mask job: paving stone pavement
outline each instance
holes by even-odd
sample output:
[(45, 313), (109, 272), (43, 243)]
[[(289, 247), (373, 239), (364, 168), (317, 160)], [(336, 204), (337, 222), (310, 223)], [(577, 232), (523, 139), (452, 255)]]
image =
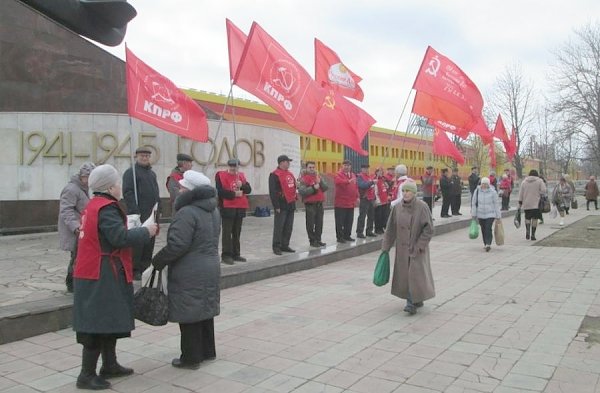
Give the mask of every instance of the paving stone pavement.
[[(118, 392), (366, 392), (570, 392), (600, 392), (600, 345), (586, 342), (578, 330), (584, 315), (600, 317), (600, 249), (538, 247), (524, 239), (523, 229), (516, 231), (510, 218), (505, 218), (506, 244), (485, 253), (481, 239), (469, 240), (465, 229), (434, 237), (430, 247), (437, 294), (414, 317), (402, 312), (403, 301), (389, 295), (389, 286), (375, 287), (371, 282), (377, 252), (311, 269), (223, 290), (221, 315), (215, 319), (217, 359), (203, 364), (198, 371), (180, 370), (170, 366), (171, 359), (179, 355), (179, 329), (175, 323), (156, 328), (139, 323), (131, 338), (119, 340), (117, 347), (120, 362), (135, 369), (134, 376), (114, 380), (111, 391)], [(75, 343), (74, 332), (67, 329), (0, 346), (0, 392), (76, 392), (75, 379), (79, 372), (81, 347)], [(548, 221), (538, 229), (538, 240), (560, 229)], [(588, 213), (580, 209), (567, 218), (567, 225)]]

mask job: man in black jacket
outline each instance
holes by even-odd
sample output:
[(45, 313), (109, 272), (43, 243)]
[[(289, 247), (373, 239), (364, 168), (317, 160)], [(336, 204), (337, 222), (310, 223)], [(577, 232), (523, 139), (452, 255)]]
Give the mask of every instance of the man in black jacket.
[(471, 199), (475, 190), (479, 184), (480, 180), (478, 169), (479, 168), (475, 166), (471, 168), (471, 174), (468, 179), (469, 183), (469, 188)]
[(286, 155), (280, 155), (277, 160), (279, 166), (269, 175), (269, 191), (270, 199), (274, 209), (274, 222), (272, 246), (274, 254), (282, 256), (282, 252), (296, 252), (289, 245), (293, 229), (294, 215), (296, 207), (295, 203), (296, 199), (296, 180), (294, 175), (289, 171), (290, 161), (293, 161)]
[(460, 212), (462, 192), (462, 180), (458, 173), (458, 168), (452, 168), (452, 174), (450, 178), (450, 201), (452, 216), (462, 215)]
[(447, 218), (451, 216), (448, 213), (451, 201), (450, 193), (451, 189), (450, 177), (448, 175), (448, 169), (444, 167), (441, 171), (440, 184), (440, 189), (442, 194), (442, 198), (441, 218)]
[[(160, 213), (160, 199), (156, 173), (151, 169), (150, 160), (152, 152), (149, 147), (139, 147), (135, 153), (135, 168), (130, 168), (125, 171), (123, 175), (123, 197), (128, 215), (133, 214), (139, 214), (142, 223), (149, 218), (152, 213), (154, 205), (158, 203), (158, 213)], [(151, 241), (142, 247), (133, 247), (134, 280), (140, 280), (142, 273), (151, 263), (154, 246), (154, 237)], [(135, 173), (135, 188), (134, 185), (134, 171)]]

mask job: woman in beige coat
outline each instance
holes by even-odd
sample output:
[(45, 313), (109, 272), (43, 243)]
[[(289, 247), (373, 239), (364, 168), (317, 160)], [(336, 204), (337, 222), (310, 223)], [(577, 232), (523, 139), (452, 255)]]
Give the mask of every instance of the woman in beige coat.
[(429, 243), (434, 233), (431, 213), (427, 204), (415, 198), (417, 187), (415, 182), (411, 180), (402, 184), (402, 202), (394, 206), (389, 217), (382, 245), (382, 251), (389, 251), (395, 245), (396, 251), (391, 291), (392, 295), (408, 300), (404, 310), (412, 315), (416, 313), (417, 308), (422, 307), (424, 301), (436, 296), (430, 264)]

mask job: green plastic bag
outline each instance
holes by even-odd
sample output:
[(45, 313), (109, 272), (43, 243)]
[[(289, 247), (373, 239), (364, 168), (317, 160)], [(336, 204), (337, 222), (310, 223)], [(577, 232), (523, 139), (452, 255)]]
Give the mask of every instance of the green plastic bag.
[(479, 234), (479, 226), (476, 219), (472, 219), (469, 228), (469, 238), (472, 239), (477, 239), (477, 238)]
[(373, 279), (373, 283), (377, 286), (382, 286), (388, 283), (390, 274), (390, 270), (389, 253), (386, 251), (382, 251), (377, 262), (374, 273)]

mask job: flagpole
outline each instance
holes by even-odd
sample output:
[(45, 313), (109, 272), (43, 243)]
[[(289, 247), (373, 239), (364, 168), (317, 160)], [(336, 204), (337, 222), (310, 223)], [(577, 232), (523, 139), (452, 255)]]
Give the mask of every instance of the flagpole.
[(239, 160), (237, 152), (237, 133), (236, 128), (235, 109), (233, 93), (233, 83), (231, 83), (230, 91), (231, 99), (231, 109), (232, 113), (233, 129), (234, 138), (233, 153), (235, 158)]
[[(127, 88), (128, 111), (128, 115), (130, 128), (130, 159), (132, 170), (133, 181), (134, 191), (134, 196), (136, 205), (139, 205), (138, 201), (138, 197), (136, 179), (135, 163), (134, 158), (133, 139), (133, 133), (132, 120), (131, 116), (129, 112), (129, 89)], [(127, 42), (125, 42), (126, 56), (126, 83), (129, 83), (128, 76), (127, 68), (129, 65), (127, 61)]]
[[(401, 120), (405, 112), (408, 103), (412, 93), (412, 89), (411, 88), (408, 95), (402, 108), (402, 110), (396, 125), (388, 143), (388, 147), (390, 147), (391, 147), (392, 140), (393, 140), (396, 134)], [(387, 153), (387, 154), (383, 156), (380, 166), (383, 166), (386, 160), (389, 156), (390, 149), (388, 148)]]
[[(215, 150), (215, 145), (217, 140), (220, 133), (221, 127), (224, 119), (224, 115), (228, 105), (229, 101), (229, 100), (232, 96), (232, 93), (233, 83), (230, 83), (230, 89), (221, 114), (217, 128), (217, 130), (215, 136), (214, 143), (211, 144), (211, 148), (208, 155), (206, 162), (208, 163), (208, 161)], [(216, 161), (215, 163), (215, 167), (216, 167), (218, 163)], [(203, 170), (207, 167), (205, 166), (207, 165), (203, 166)]]

